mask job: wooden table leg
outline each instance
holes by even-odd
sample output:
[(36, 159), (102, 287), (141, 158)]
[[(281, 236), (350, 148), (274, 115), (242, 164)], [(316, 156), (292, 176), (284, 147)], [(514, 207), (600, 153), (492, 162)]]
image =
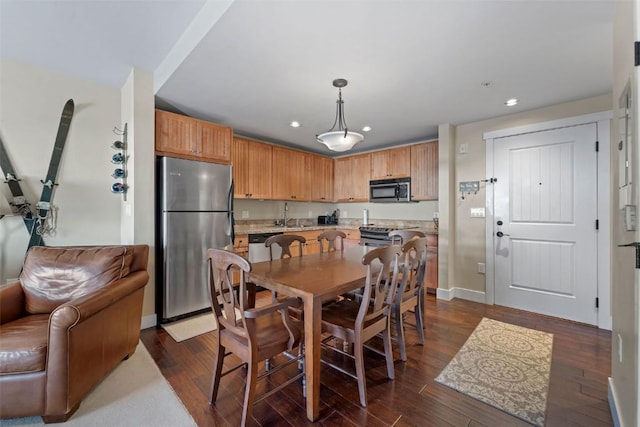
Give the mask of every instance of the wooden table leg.
[(320, 386), (321, 322), (322, 306), (321, 301), (308, 296), (304, 302), (304, 318), (305, 340), (306, 390), (307, 396), (306, 400), (307, 418), (311, 421), (315, 421), (319, 418)]

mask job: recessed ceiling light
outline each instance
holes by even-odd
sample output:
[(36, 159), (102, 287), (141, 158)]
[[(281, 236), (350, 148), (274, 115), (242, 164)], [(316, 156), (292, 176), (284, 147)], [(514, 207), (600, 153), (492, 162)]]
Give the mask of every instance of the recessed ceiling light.
[(514, 106), (518, 104), (518, 99), (514, 98), (510, 98), (512, 99), (508, 99), (504, 104), (507, 106)]
[(367, 132), (371, 131), (373, 129), (369, 126), (364, 126), (362, 129), (362, 131)]
[(290, 126), (296, 128), (301, 127), (301, 124), (300, 123), (296, 121), (292, 121), (290, 124)]

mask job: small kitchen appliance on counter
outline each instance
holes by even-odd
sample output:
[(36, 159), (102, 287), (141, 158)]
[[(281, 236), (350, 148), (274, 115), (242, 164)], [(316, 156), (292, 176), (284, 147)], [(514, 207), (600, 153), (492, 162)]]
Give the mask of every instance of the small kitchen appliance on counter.
[(337, 209), (330, 215), (324, 215), (318, 216), (317, 220), (317, 224), (320, 225), (338, 225), (339, 217), (339, 209)]

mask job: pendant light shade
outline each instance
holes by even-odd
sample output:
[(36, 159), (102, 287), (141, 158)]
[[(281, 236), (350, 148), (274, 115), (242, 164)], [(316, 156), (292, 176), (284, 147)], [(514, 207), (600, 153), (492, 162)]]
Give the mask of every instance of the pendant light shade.
[(315, 136), (317, 141), (326, 145), (330, 150), (338, 152), (343, 152), (351, 149), (356, 144), (364, 140), (364, 136), (360, 133), (354, 132), (348, 130), (344, 116), (344, 104), (341, 93), (341, 88), (346, 86), (348, 82), (344, 79), (337, 79), (333, 81), (333, 86), (339, 88), (339, 93), (336, 110), (336, 117), (333, 125), (329, 131)]

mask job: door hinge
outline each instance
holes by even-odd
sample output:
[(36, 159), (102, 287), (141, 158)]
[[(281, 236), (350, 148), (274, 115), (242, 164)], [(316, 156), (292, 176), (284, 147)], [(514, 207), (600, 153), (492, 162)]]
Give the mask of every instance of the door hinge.
[(595, 229), (598, 230), (599, 230), (599, 221), (597, 218), (595, 221)]
[(595, 299), (595, 307), (598, 308), (599, 308), (599, 299), (597, 296)]
[(640, 64), (640, 42), (636, 41), (634, 43), (634, 64), (635, 66), (639, 66)]
[(595, 144), (595, 151), (598, 152), (599, 152), (599, 141), (596, 141)]

